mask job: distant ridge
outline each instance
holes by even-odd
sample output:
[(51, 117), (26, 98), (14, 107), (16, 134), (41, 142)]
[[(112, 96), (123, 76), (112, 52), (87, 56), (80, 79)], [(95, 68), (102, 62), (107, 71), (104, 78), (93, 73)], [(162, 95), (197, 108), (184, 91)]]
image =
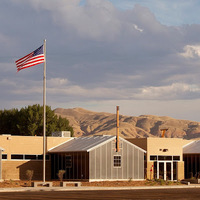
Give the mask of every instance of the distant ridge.
[[(138, 117), (132, 116), (128, 116), (120, 115), (120, 136), (126, 138), (130, 138), (135, 137), (139, 138), (150, 137), (160, 137), (161, 133), (160, 128), (169, 128), (165, 135), (167, 137), (179, 138), (192, 139), (200, 137), (200, 126), (198, 122), (191, 121), (187, 120), (182, 120), (174, 119), (170, 117), (166, 116), (142, 115)], [(61, 108), (54, 109), (55, 115), (61, 116), (67, 118), (74, 129), (75, 136), (79, 136), (100, 135), (116, 135), (116, 115), (114, 114), (103, 112), (95, 112), (86, 110), (82, 108), (65, 109)]]

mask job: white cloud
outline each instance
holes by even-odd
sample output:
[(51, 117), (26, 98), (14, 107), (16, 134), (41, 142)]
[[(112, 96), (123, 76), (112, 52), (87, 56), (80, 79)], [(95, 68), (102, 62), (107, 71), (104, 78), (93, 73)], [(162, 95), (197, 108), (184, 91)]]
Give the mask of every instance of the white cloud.
[(50, 0), (46, 1), (35, 0), (30, 2), (34, 8), (38, 10), (43, 9), (48, 10), (51, 12), (54, 22), (62, 27), (67, 31), (71, 30), (73, 32), (75, 31), (79, 36), (85, 38), (89, 37), (95, 39), (102, 39), (105, 37), (109, 39), (113, 39), (121, 30), (120, 22), (117, 16), (117, 11), (113, 4), (108, 1), (104, 0), (86, 0), (86, 4), (84, 6), (80, 6), (80, 0), (66, 1), (54, 1)]
[[(124, 110), (131, 110), (134, 115), (134, 107), (141, 110), (142, 115), (144, 105), (146, 113), (154, 112), (158, 103), (160, 108), (157, 114), (161, 113), (161, 104), (165, 106), (170, 102), (171, 106), (175, 105), (175, 101), (189, 99), (191, 103), (200, 97), (199, 87), (200, 83), (199, 74), (199, 59), (184, 59), (186, 58), (197, 58), (199, 54), (199, 46), (200, 24), (181, 27), (171, 27), (163, 25), (158, 21), (148, 7), (141, 6), (140, 2), (129, 10), (119, 10), (108, 1), (104, 0), (86, 0), (84, 5), (79, 6), (81, 0), (28, 0), (7, 0), (5, 4), (0, 1), (0, 15), (6, 18), (6, 22), (1, 21), (0, 42), (7, 49), (2, 48), (0, 68), (1, 69), (0, 80), (1, 97), (2, 107), (10, 102), (11, 108), (19, 103), (39, 102), (42, 97), (42, 67), (34, 67), (16, 75), (16, 70), (14, 62), (14, 58), (27, 52), (38, 45), (45, 35), (47, 39), (47, 102), (52, 102), (53, 106), (59, 105), (84, 106), (90, 107), (90, 103), (100, 108), (103, 101), (105, 111), (115, 103), (123, 101)], [(160, 3), (161, 10), (169, 10), (165, 6)], [(12, 35), (15, 39), (13, 43), (8, 41)], [(26, 12), (23, 16), (17, 13)]]
[(52, 78), (49, 80), (47, 80), (48, 87), (54, 87), (55, 88), (67, 85), (69, 82), (65, 77), (65, 79), (63, 78)]
[(186, 45), (184, 48), (184, 52), (182, 53), (180, 53), (180, 55), (186, 58), (193, 58), (197, 56), (200, 56), (200, 45)]
[(143, 29), (139, 28), (136, 24), (133, 24), (133, 27), (140, 32), (143, 32)]
[(199, 95), (200, 91), (200, 89), (197, 85), (191, 84), (193, 85), (182, 83), (172, 83), (174, 84), (164, 86), (156, 87), (152, 87), (152, 86), (141, 89), (140, 90), (139, 94), (136, 95), (137, 98), (145, 100), (145, 99), (164, 100), (172, 100), (185, 98), (192, 93), (196, 94), (197, 92)]

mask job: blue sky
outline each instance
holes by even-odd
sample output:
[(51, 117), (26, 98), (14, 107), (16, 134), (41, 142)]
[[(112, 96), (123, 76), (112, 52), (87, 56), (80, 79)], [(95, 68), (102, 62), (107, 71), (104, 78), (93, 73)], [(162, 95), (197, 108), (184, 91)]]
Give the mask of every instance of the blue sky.
[(199, 1), (177, 0), (178, 1), (166, 0), (159, 1), (153, 0), (144, 1), (118, 0), (68, 0), (61, 0), (57, 1), (51, 0), (9, 0), (0, 2), (0, 46), (0, 88), (1, 92), (0, 109), (20, 108), (38, 103), (42, 105), (43, 79), (43, 64), (16, 73), (15, 60), (19, 59), (37, 48), (47, 39), (47, 104), (54, 108), (68, 108), (81, 107), (89, 110), (115, 113), (115, 106), (120, 105), (120, 114), (135, 116), (147, 114), (152, 115), (168, 116), (180, 119), (199, 121), (200, 117), (200, 81), (199, 77), (200, 71), (200, 15), (198, 14), (200, 7)]
[(137, 4), (147, 7), (151, 10), (159, 21), (160, 23), (171, 26), (178, 26), (186, 24), (199, 24), (200, 22), (200, 17), (197, 13), (199, 12), (200, 2), (197, 0), (187, 0), (189, 1), (183, 0), (158, 0), (160, 1), (153, 0), (155, 1), (149, 0), (123, 0), (125, 1), (119, 0), (110, 0), (116, 7), (120, 9), (127, 10), (133, 9), (136, 3)]

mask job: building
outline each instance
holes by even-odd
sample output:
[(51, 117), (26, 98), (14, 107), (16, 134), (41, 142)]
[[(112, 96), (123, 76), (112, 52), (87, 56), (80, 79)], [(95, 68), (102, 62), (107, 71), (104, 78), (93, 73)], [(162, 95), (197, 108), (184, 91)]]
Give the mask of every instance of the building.
[(192, 177), (200, 178), (200, 140), (195, 140), (197, 141), (192, 141), (183, 147), (183, 158), (185, 170), (183, 171), (185, 172), (184, 174), (186, 179), (189, 178), (194, 178)]
[(57, 174), (59, 170), (66, 170), (64, 177), (64, 179), (71, 180), (87, 180), (91, 181), (110, 180), (144, 180), (144, 153), (146, 153), (144, 150), (122, 138), (121, 137), (119, 145), (120, 151), (116, 152), (116, 136), (103, 136), (84, 137), (75, 138), (57, 147), (50, 150), (51, 159), (52, 179), (57, 179)]
[(179, 180), (184, 179), (184, 168), (183, 151), (183, 147), (187, 144), (191, 143), (191, 140), (186, 140), (178, 138), (152, 138), (148, 137), (150, 138), (135, 138), (127, 139), (127, 140), (136, 145), (140, 147), (146, 151), (145, 166), (146, 172), (145, 177), (148, 179), (154, 179), (175, 180)]
[[(82, 137), (78, 138), (62, 137), (46, 137), (46, 145), (47, 149), (46, 162), (46, 180), (57, 179), (57, 174), (60, 169), (64, 169), (67, 171), (64, 178), (70, 180), (116, 180), (127, 180), (131, 179), (136, 180), (144, 180), (144, 150), (129, 142), (122, 138), (120, 138), (120, 151), (116, 153), (115, 144), (115, 136), (95, 136), (93, 137)], [(42, 180), (43, 174), (43, 137), (33, 136), (22, 136), (0, 135), (0, 151), (2, 156), (0, 156), (0, 178), (5, 180), (10, 179), (15, 180), (22, 179), (26, 179), (26, 170), (33, 170), (34, 172), (33, 180)]]
[[(119, 152), (116, 152), (116, 136), (94, 136), (92, 137), (81, 137), (77, 138), (67, 137), (46, 137), (46, 180), (58, 179), (57, 174), (61, 169), (67, 170), (63, 178), (67, 180), (86, 180), (90, 181), (107, 180), (136, 180), (151, 179), (180, 180), (185, 178), (200, 177), (200, 140), (187, 140), (176, 138), (138, 138), (124, 139), (120, 137)], [(33, 180), (42, 180), (43, 166), (43, 137), (35, 136), (22, 136), (0, 135), (0, 179), (14, 180), (22, 179), (26, 179), (26, 170), (34, 170)]]
[[(33, 179), (38, 180), (42, 180), (43, 166), (43, 137), (35, 136), (18, 136), (4, 135), (0, 135), (0, 147), (2, 155), (0, 158), (0, 175), (1, 179), (11, 179), (13, 180), (26, 179), (26, 170), (34, 170), (34, 174)], [(71, 139), (72, 138), (66, 137), (46, 137), (46, 142), (47, 152), (51, 148), (61, 144)], [(49, 156), (47, 153), (46, 158), (46, 179), (50, 181), (51, 175), (51, 161)]]

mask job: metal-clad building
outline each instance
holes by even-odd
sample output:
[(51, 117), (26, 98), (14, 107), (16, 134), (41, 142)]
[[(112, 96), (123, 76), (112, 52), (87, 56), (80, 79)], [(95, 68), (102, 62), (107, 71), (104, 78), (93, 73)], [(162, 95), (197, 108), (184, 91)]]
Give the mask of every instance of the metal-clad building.
[(200, 140), (195, 140), (197, 141), (192, 141), (192, 142), (188, 144), (183, 147), (183, 156), (185, 171), (185, 178), (189, 178), (196, 177), (200, 178)]
[(57, 175), (58, 171), (62, 169), (67, 171), (66, 172), (63, 179), (74, 180), (87, 180), (91, 181), (102, 180), (144, 180), (144, 150), (122, 138), (120, 138), (120, 144), (119, 142), (120, 151), (116, 152), (116, 136), (103, 136), (83, 137), (75, 138), (49, 151), (51, 155), (51, 166), (52, 179), (58, 179)]

